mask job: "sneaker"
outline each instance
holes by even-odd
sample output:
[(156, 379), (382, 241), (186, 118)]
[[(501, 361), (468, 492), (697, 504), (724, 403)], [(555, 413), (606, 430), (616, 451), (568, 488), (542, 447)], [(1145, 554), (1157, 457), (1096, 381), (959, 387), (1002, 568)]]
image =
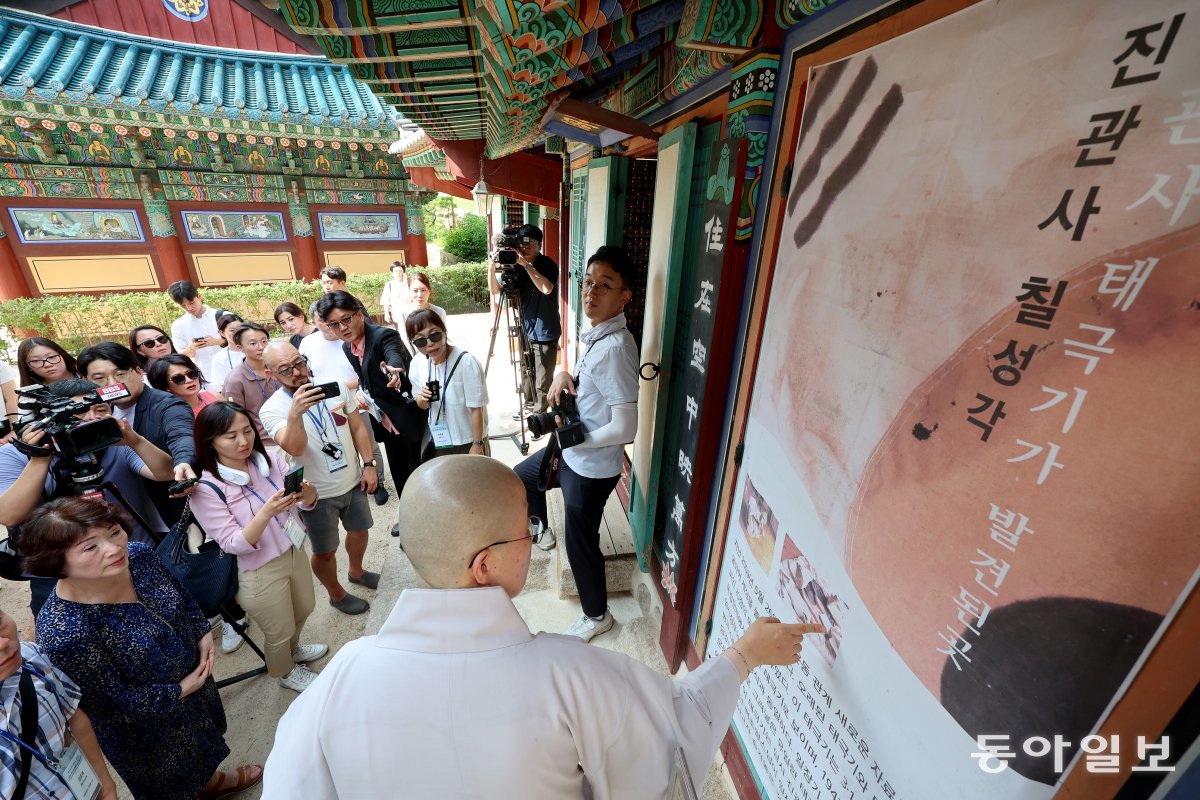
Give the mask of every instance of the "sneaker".
[(349, 615), (356, 615), (364, 613), (369, 610), (369, 603), (363, 599), (347, 593), (340, 601), (335, 601), (330, 598), (330, 605), (342, 613)]
[(308, 663), (320, 659), (328, 653), (329, 649), (327, 645), (323, 644), (307, 644), (297, 646), (292, 653), (293, 661), (297, 664)]
[[(223, 622), (222, 626), (221, 647), (223, 653), (228, 654), (233, 652), (240, 648), (245, 641), (235, 628), (228, 622)], [(237, 623), (244, 627), (247, 621), (244, 618)]]
[(533, 538), (537, 547), (544, 551), (552, 550), (556, 545), (556, 537), (552, 528), (547, 528), (540, 520), (536, 523), (538, 527), (538, 534)]
[(374, 499), (377, 506), (383, 506), (389, 501), (389, 494), (386, 488), (381, 483), (374, 494)]
[(398, 522), (391, 527), (390, 534), (394, 537), (399, 537), (400, 533)]
[(282, 687), (290, 689), (297, 692), (301, 692), (308, 688), (317, 677), (317, 674), (300, 665), (296, 665), (286, 676), (279, 679), (279, 682)]
[(610, 630), (614, 624), (614, 619), (611, 613), (607, 609), (601, 618), (596, 619), (584, 614), (564, 632), (565, 635), (578, 637), (587, 642), (593, 638)]

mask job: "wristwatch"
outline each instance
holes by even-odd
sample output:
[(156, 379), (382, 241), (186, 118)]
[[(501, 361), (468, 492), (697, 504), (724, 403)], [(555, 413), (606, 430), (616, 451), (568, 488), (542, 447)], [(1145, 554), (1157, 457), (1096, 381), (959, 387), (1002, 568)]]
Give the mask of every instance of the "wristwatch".
[(484, 447), (485, 445), (485, 441), (483, 440), (474, 440), (473, 443), (474, 446)]
[(363, 468), (368, 467), (377, 468), (377, 462), (374, 458), (363, 462)]

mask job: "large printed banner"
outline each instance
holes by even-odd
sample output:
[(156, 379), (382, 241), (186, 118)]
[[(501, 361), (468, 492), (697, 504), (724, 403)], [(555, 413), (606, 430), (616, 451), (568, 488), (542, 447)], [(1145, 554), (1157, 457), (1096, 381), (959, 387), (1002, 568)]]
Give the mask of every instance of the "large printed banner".
[(1072, 766), (1103, 771), (1116, 749), (1154, 758), (1158, 741), (1107, 741), (1094, 734), (1196, 583), (1200, 561), (1200, 413), (1200, 81), (1200, 10), (1186, 1), (990, 0), (810, 74), (732, 520), (721, 570), (709, 654), (721, 652), (757, 613), (825, 623), (830, 633), (807, 643), (801, 665), (756, 673), (743, 692), (734, 727), (767, 798), (1043, 798)]

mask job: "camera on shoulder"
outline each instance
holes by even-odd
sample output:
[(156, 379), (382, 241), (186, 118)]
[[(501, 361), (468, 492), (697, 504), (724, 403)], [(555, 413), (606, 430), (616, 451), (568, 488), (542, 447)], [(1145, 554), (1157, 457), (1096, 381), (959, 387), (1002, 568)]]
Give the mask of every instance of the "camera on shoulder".
[[(122, 384), (97, 389), (81, 398), (58, 396), (43, 386), (18, 389), (18, 407), (33, 419), (18, 428), (18, 433), (23, 434), (32, 429), (43, 429), (50, 449), (67, 458), (71, 458), (95, 453), (122, 441), (123, 436), (118, 422), (113, 416), (89, 421), (79, 419), (77, 415), (84, 413), (91, 407), (129, 397), (129, 392)], [(47, 447), (27, 445), (19, 436), (14, 443), (18, 450), (31, 457), (45, 455)]]

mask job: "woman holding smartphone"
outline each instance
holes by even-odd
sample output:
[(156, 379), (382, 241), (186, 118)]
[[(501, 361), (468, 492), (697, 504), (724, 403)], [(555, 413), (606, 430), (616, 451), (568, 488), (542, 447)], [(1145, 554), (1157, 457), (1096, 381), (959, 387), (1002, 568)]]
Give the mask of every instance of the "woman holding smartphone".
[(301, 631), (316, 602), (309, 554), (305, 549), (306, 532), (297, 510), (313, 510), (318, 498), (315, 486), (304, 480), (298, 492), (288, 493), (285, 487), (286, 464), (280, 456), (268, 455), (245, 407), (221, 400), (204, 408), (197, 417), (195, 432), (198, 465), (202, 470), (201, 481), (191, 496), (191, 510), (209, 536), (215, 539), (223, 550), (238, 557), (239, 583), (236, 600), (264, 632), (267, 670), (283, 687), (301, 692), (317, 677), (303, 665), (323, 657), (329, 650), (325, 644), (300, 644)]
[[(627, 327), (623, 308), (632, 298), (633, 265), (620, 247), (603, 246), (589, 258), (582, 288), (583, 310), (592, 327), (582, 333), (581, 340), (587, 348), (576, 366), (575, 374), (559, 371), (547, 394), (551, 406), (560, 406), (565, 396), (572, 396), (586, 435), (583, 442), (563, 451), (558, 477), (566, 508), (564, 532), (568, 557), (579, 589), (583, 615), (564, 633), (588, 640), (611, 629), (614, 619), (608, 610), (604, 559), (599, 542), (599, 529), (606, 501), (620, 478), (624, 445), (632, 441), (637, 430), (638, 358), (637, 344)], [(530, 515), (545, 524), (547, 518), (545, 492), (537, 488), (543, 453), (528, 456), (515, 470), (526, 486)], [(553, 537), (544, 536), (538, 546), (553, 546)]]

